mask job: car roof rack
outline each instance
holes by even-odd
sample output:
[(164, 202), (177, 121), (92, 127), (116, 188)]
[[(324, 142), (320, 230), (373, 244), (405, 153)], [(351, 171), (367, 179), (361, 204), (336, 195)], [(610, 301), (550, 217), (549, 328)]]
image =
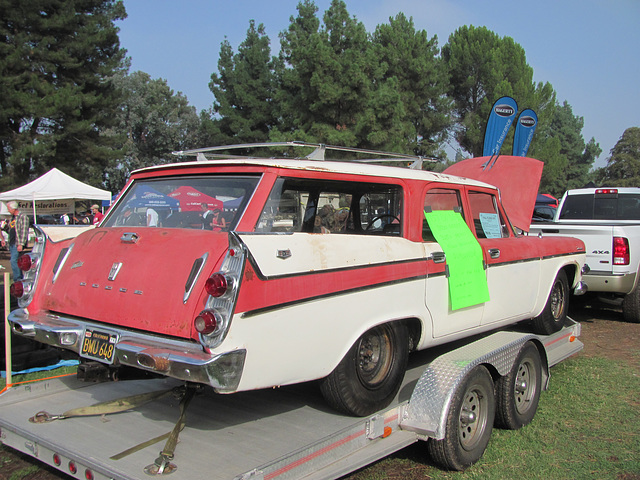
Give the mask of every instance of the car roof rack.
[[(206, 161), (218, 159), (239, 158), (265, 158), (263, 157), (241, 155), (224, 155), (216, 152), (238, 149), (248, 149), (282, 147), (309, 147), (315, 149), (309, 154), (302, 158), (306, 160), (331, 161), (347, 161), (363, 163), (402, 162), (412, 161), (408, 168), (421, 170), (424, 161), (433, 162), (437, 162), (440, 160), (422, 156), (410, 155), (393, 152), (388, 152), (357, 148), (353, 147), (346, 147), (298, 141), (288, 141), (286, 142), (276, 142), (254, 143), (226, 145), (196, 149), (177, 151), (172, 152), (173, 155), (180, 156), (195, 156), (198, 161)], [(327, 150), (347, 152), (379, 156), (382, 158), (356, 159), (328, 159), (324, 157)], [(295, 157), (297, 160), (301, 157)]]

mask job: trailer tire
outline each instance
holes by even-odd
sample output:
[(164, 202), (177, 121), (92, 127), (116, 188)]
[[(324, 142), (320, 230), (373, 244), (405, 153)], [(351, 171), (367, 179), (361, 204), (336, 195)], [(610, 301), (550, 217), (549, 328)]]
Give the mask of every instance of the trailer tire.
[(624, 320), (631, 323), (640, 323), (640, 285), (637, 285), (631, 292), (624, 296), (622, 307)]
[(377, 326), (364, 333), (352, 347), (331, 374), (320, 381), (320, 389), (327, 403), (336, 410), (355, 416), (364, 416), (369, 415), (389, 405), (397, 393), (403, 381), (408, 359), (409, 336), (406, 325), (397, 322)]
[(503, 428), (514, 430), (518, 429), (532, 421), (537, 411), (541, 391), (542, 377), (542, 371), (540, 354), (533, 342), (527, 342), (521, 349), (515, 362), (509, 373), (499, 379), (496, 383), (496, 426)]
[(463, 470), (472, 465), (481, 458), (488, 444), (492, 431), (496, 409), (493, 379), (485, 366), (478, 366), (469, 373), (453, 395), (447, 416), (445, 435), (442, 440), (430, 439), (427, 443), (427, 447), (432, 460), (441, 467), (451, 470)]
[(564, 270), (560, 270), (554, 281), (544, 309), (540, 315), (532, 320), (534, 334), (549, 335), (554, 333), (563, 328), (566, 322), (569, 304), (569, 286), (566, 274)]

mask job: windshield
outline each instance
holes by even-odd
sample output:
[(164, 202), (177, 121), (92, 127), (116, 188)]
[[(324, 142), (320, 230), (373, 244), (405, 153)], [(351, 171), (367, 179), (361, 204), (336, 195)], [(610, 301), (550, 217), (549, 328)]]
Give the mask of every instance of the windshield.
[(218, 175), (195, 177), (175, 177), (149, 180), (135, 181), (125, 193), (123, 198), (119, 199), (116, 207), (109, 211), (103, 227), (134, 226), (199, 229), (222, 231), (233, 230), (259, 180), (259, 176), (236, 176)]

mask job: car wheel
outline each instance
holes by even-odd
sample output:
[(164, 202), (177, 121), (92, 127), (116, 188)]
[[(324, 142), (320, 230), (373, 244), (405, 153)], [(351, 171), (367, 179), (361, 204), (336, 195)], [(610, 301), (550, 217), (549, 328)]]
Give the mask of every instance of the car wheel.
[(348, 414), (358, 416), (367, 416), (389, 405), (399, 390), (406, 370), (409, 343), (407, 326), (400, 323), (380, 325), (364, 333), (352, 347), (331, 374), (320, 382), (321, 391), (327, 402), (335, 409)]
[(637, 285), (629, 294), (625, 295), (622, 305), (623, 315), (625, 321), (633, 323), (640, 323), (640, 289)]
[(481, 458), (488, 444), (492, 432), (495, 415), (495, 408), (494, 385), (489, 371), (483, 366), (478, 366), (471, 371), (454, 393), (447, 416), (445, 435), (441, 440), (430, 439), (427, 443), (427, 447), (432, 460), (440, 466), (450, 470), (464, 470)]
[(561, 270), (556, 277), (544, 309), (540, 315), (532, 320), (534, 333), (542, 335), (549, 335), (558, 331), (565, 325), (568, 311), (569, 301), (569, 287), (567, 277), (565, 271)]
[(540, 353), (533, 343), (527, 341), (520, 351), (511, 371), (496, 382), (496, 425), (501, 428), (516, 430), (532, 421), (537, 410), (541, 391), (542, 373)]

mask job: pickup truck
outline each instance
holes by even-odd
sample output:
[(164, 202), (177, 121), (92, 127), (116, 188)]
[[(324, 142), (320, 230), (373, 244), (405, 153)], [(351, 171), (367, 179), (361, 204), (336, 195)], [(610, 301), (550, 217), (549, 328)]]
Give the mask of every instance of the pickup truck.
[(572, 236), (584, 241), (587, 251), (587, 263), (592, 270), (583, 277), (589, 292), (608, 299), (613, 299), (622, 304), (623, 315), (626, 321), (640, 323), (640, 290), (638, 286), (638, 273), (640, 261), (640, 188), (631, 187), (627, 188), (588, 188), (568, 190), (562, 198), (552, 222), (538, 223), (532, 222), (529, 233), (545, 236)]

